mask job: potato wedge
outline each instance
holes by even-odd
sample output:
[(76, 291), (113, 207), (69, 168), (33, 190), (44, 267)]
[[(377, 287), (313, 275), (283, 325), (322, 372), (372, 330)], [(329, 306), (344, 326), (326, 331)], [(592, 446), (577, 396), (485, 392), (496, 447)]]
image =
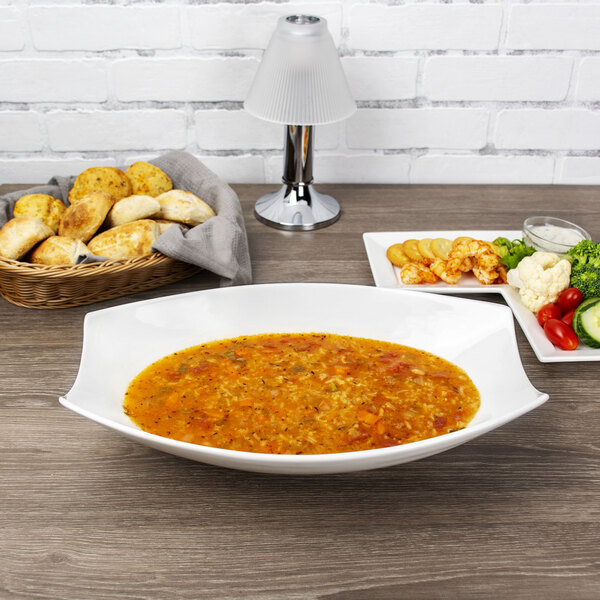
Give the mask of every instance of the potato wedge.
[(443, 238), (434, 238), (431, 243), (431, 248), (436, 257), (447, 261), (449, 257), (449, 253), (452, 248), (452, 243), (449, 239)]
[(400, 267), (406, 264), (410, 261), (409, 257), (405, 254), (402, 248), (402, 243), (397, 243), (389, 247), (386, 252), (387, 259), (394, 265)]
[(468, 242), (473, 241), (474, 238), (467, 236), (461, 236), (453, 240), (453, 244), (456, 244), (464, 242)]
[(409, 239), (404, 241), (402, 245), (402, 249), (412, 262), (416, 262), (418, 263), (423, 262), (424, 258), (419, 251), (418, 244), (418, 240), (414, 239)]
[(420, 253), (423, 257), (427, 259), (434, 260), (438, 257), (432, 252), (431, 246), (432, 238), (424, 238), (418, 241), (418, 249)]

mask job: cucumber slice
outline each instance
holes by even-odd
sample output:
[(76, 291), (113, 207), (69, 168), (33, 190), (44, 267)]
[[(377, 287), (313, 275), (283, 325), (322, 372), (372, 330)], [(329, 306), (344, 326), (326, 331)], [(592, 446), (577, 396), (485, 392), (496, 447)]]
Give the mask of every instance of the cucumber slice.
[(591, 298), (586, 300), (576, 309), (573, 319), (573, 328), (579, 339), (583, 343), (593, 348), (600, 348), (600, 298)]

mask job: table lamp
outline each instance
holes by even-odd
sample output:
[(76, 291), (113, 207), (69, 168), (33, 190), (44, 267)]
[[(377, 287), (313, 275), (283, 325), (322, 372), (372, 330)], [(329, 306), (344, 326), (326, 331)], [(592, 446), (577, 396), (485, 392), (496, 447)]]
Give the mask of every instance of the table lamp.
[(255, 215), (258, 220), (273, 227), (286, 230), (311, 230), (328, 226), (340, 217), (340, 207), (336, 199), (313, 190), (313, 126), (344, 120), (356, 111), (356, 105), (351, 95), (339, 57), (325, 19), (315, 16), (293, 15), (280, 18), (275, 31), (265, 51), (244, 105), (249, 113), (264, 120), (285, 125), (283, 187), (276, 192), (261, 197), (255, 204)]

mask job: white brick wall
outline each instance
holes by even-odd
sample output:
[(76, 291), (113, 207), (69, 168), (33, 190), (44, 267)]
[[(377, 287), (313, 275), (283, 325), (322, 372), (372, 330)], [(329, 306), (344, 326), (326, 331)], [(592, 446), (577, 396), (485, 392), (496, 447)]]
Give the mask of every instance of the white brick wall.
[(436, 56), (427, 60), (424, 66), (423, 79), (423, 94), (433, 101), (477, 101), (510, 102), (542, 101), (559, 102), (565, 100), (568, 93), (573, 64), (573, 59), (569, 57), (543, 56)]
[(189, 25), (190, 41), (193, 48), (200, 50), (264, 49), (269, 41), (278, 18), (292, 14), (316, 14), (328, 20), (329, 29), (336, 45), (340, 44), (342, 33), (342, 14), (343, 2), (324, 2), (300, 3), (273, 2), (253, 3), (220, 2), (215, 4), (204, 2), (202, 6), (190, 6), (184, 10), (184, 16)]
[(347, 8), (349, 33), (348, 42), (351, 47), (362, 50), (380, 51), (417, 50), (494, 50), (498, 45), (501, 28), (503, 11), (501, 6), (494, 2), (483, 4), (455, 3), (451, 4), (436, 2), (417, 3), (413, 2), (400, 5), (389, 5), (385, 1), (374, 4), (366, 2), (358, 2)]
[(0, 182), (43, 182), (53, 175), (75, 173), (93, 165), (124, 165), (177, 148), (191, 151), (228, 182), (275, 183), (281, 179), (283, 127), (258, 120), (243, 111), (243, 101), (279, 16), (309, 12), (326, 18), (359, 110), (351, 119), (315, 129), (315, 175), (317, 182), (396, 183), (519, 183), (600, 184), (600, 0), (306, 0), (302, 2), (247, 0), (29, 0), (0, 3)]
[(243, 101), (252, 81), (253, 75), (259, 63), (257, 59), (250, 57), (221, 57), (217, 56), (201, 57), (192, 57), (182, 58), (135, 58), (116, 61), (111, 65), (115, 97), (120, 101), (125, 102), (137, 101), (186, 102), (204, 101), (203, 102)]
[(508, 23), (506, 41), (507, 48), (513, 49), (536, 50), (600, 50), (600, 37), (598, 36), (600, 24), (600, 8), (597, 2), (557, 1), (548, 3), (544, 2), (535, 2), (511, 5), (508, 17)]
[(481, 108), (425, 108), (379, 109), (362, 109), (348, 122), (347, 129), (348, 147), (363, 150), (376, 147), (386, 150), (399, 149), (422, 148), (476, 150), (483, 148), (486, 144), (489, 115), (489, 111)]
[(4, 58), (0, 53), (0, 96), (2, 103), (28, 103), (31, 111), (39, 111), (38, 104), (59, 103), (82, 103), (91, 102), (104, 103), (108, 98), (107, 66), (104, 60), (80, 58)]
[(98, 110), (52, 111), (46, 114), (49, 147), (55, 151), (94, 151), (159, 150), (165, 147), (176, 149), (184, 149), (187, 142), (187, 129), (186, 116), (183, 111), (172, 109), (162, 110), (140, 110), (132, 111), (122, 110), (102, 111)]
[(2, 134), (0, 137), (0, 151), (19, 151), (24, 152), (39, 151), (43, 149), (43, 144), (40, 126), (40, 119), (37, 115), (29, 111), (0, 111), (0, 130)]
[(582, 59), (579, 68), (578, 80), (576, 90), (576, 100), (586, 102), (597, 102), (600, 97), (600, 57), (587, 57)]
[(534, 108), (503, 110), (498, 116), (495, 137), (497, 149), (508, 148), (526, 150), (565, 150), (584, 151), (597, 149), (600, 138), (600, 112), (579, 108), (550, 109), (542, 110)]
[(87, 5), (83, 6), (50, 6), (32, 7), (28, 12), (28, 17), (33, 45), (36, 50), (62, 51), (73, 50), (101, 51), (106, 50), (139, 49), (156, 50), (180, 48), (182, 44), (179, 9), (174, 6), (141, 6), (133, 8), (124, 6)]
[(342, 58), (342, 64), (350, 86), (353, 97), (356, 101), (367, 101), (371, 100), (390, 101), (416, 98), (417, 92), (417, 78), (419, 71), (419, 57), (393, 57), (381, 55), (379, 56), (350, 56)]
[(19, 17), (18, 11), (10, 8), (4, 8), (0, 10), (0, 51), (19, 51), (24, 48), (25, 42), (24, 26)]

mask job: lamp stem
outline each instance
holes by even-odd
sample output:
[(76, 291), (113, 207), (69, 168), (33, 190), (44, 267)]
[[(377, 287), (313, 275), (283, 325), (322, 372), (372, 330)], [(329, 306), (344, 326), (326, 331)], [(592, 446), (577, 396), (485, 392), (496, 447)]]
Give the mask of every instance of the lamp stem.
[(287, 125), (285, 129), (285, 137), (283, 186), (276, 192), (265, 195), (258, 200), (255, 206), (256, 218), (267, 225), (284, 230), (312, 230), (322, 228), (335, 222), (340, 217), (340, 207), (336, 200), (330, 196), (319, 193), (312, 188), (313, 174), (313, 127), (308, 125)]
[(284, 171), (282, 179), (285, 184), (310, 184), (313, 179), (312, 166), (313, 168), (313, 127), (310, 125), (288, 125), (285, 129), (285, 135), (284, 146), (285, 150), (284, 159)]

